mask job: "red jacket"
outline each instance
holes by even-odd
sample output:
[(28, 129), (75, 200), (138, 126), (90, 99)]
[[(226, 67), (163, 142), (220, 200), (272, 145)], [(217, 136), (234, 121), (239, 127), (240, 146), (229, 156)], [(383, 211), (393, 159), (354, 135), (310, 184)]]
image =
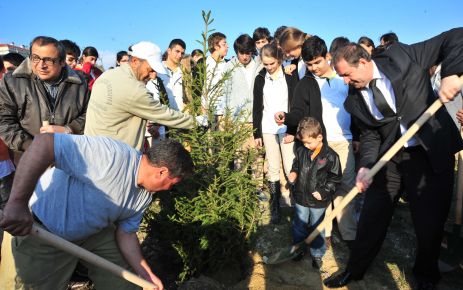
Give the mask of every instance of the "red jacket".
[(89, 90), (92, 90), (93, 85), (95, 81), (103, 72), (99, 69), (90, 63), (84, 63), (81, 68), (78, 68), (76, 67), (77, 70), (80, 70), (84, 72), (88, 78)]

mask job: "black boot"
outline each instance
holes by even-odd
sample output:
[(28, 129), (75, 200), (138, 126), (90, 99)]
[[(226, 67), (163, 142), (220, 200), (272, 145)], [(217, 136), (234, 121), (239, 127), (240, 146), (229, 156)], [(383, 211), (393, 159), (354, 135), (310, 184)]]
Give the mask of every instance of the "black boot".
[(271, 223), (274, 224), (278, 224), (280, 221), (280, 200), (281, 194), (280, 183), (279, 181), (273, 182), (268, 181), (268, 184), (270, 196), (270, 200), (269, 202), (271, 214)]

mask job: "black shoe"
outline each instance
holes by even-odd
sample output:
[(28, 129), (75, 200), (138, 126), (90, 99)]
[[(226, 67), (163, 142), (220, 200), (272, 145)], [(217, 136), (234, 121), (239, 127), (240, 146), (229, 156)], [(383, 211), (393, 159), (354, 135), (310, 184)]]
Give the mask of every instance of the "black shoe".
[(345, 271), (337, 275), (333, 275), (329, 277), (323, 281), (324, 285), (329, 288), (338, 288), (342, 287), (346, 285), (352, 280), (361, 280), (358, 278), (354, 278), (350, 272)]
[(415, 289), (418, 290), (432, 290), (436, 289), (435, 283), (427, 281), (418, 281)]
[(319, 270), (321, 269), (323, 264), (322, 259), (322, 257), (313, 257), (312, 262), (312, 267), (315, 269)]

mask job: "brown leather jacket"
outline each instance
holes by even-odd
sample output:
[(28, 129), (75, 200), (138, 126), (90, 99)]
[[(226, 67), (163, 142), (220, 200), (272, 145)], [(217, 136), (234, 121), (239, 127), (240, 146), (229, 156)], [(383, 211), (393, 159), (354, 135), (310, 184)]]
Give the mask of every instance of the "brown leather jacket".
[(41, 81), (32, 71), (29, 60), (27, 57), (16, 70), (11, 73), (5, 74), (0, 83), (0, 136), (9, 148), (13, 150), (15, 154), (24, 152), (32, 141), (33, 137), (38, 134), (43, 121), (47, 120), (52, 124), (63, 126), (68, 126), (74, 134), (83, 134), (85, 122), (86, 111), (90, 95), (85, 78), (78, 73), (70, 69), (67, 65), (63, 68), (64, 72), (63, 79), (59, 85), (58, 90), (58, 94), (53, 105), (45, 88)]

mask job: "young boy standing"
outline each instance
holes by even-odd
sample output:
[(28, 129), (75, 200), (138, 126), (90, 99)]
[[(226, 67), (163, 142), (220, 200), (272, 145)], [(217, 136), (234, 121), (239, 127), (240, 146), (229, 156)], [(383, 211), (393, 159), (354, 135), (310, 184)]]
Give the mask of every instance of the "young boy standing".
[[(320, 123), (315, 118), (309, 117), (305, 117), (299, 124), (297, 132), (297, 138), (305, 145), (297, 148), (291, 172), (288, 178), (290, 183), (294, 184), (295, 213), (292, 225), (293, 243), (297, 244), (301, 242), (323, 221), (325, 211), (330, 201), (342, 179), (341, 167), (339, 157), (329, 146), (323, 143), (323, 137)], [(320, 269), (322, 265), (322, 258), (326, 251), (324, 235), (324, 230), (314, 240), (310, 245), (310, 250), (312, 257), (312, 266), (317, 269)]]

